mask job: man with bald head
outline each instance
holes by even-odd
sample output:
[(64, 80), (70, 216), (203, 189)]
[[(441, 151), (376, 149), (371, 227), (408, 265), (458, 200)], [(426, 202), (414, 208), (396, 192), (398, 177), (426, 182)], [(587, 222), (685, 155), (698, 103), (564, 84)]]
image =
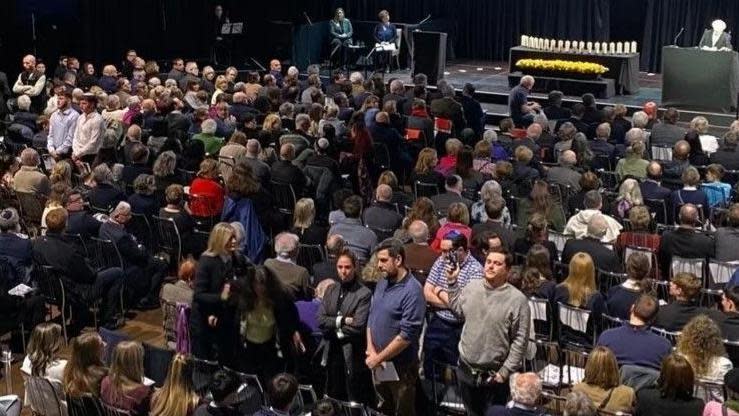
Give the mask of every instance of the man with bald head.
[(685, 258), (698, 258), (705, 259), (714, 256), (715, 246), (713, 239), (707, 235), (699, 231), (700, 223), (699, 211), (695, 205), (689, 203), (684, 205), (680, 209), (678, 219), (679, 225), (677, 229), (665, 231), (662, 237), (660, 253), (661, 270), (664, 276), (669, 276), (673, 256), (677, 256)]
[(396, 205), (390, 203), (393, 193), (391, 186), (382, 184), (377, 187), (375, 194), (375, 200), (372, 205), (364, 210), (363, 216), (364, 224), (369, 228), (374, 231), (378, 238), (378, 242), (392, 236), (395, 230), (400, 227), (402, 221), (402, 217), (398, 212)]
[(547, 181), (567, 187), (574, 193), (580, 191), (580, 179), (582, 175), (574, 169), (577, 159), (575, 152), (571, 150), (566, 150), (561, 152), (558, 158), (558, 166), (551, 167), (548, 171), (547, 176)]
[(43, 107), (42, 96), (46, 82), (46, 76), (36, 71), (36, 58), (32, 55), (25, 55), (22, 60), (23, 71), (19, 75), (13, 87), (13, 92), (17, 95), (28, 95), (31, 99), (31, 110), (36, 113), (40, 112)]
[(604, 245), (601, 241), (606, 234), (608, 227), (608, 223), (605, 217), (599, 213), (591, 217), (588, 223), (585, 236), (579, 239), (569, 239), (565, 245), (562, 254), (562, 262), (569, 265), (569, 262), (576, 253), (584, 252), (590, 255), (596, 268), (611, 272), (621, 272), (623, 268), (620, 260), (615, 251)]
[(246, 155), (240, 160), (251, 166), (253, 172), (255, 176), (263, 186), (268, 187), (271, 178), (270, 167), (267, 163), (259, 159), (261, 148), (259, 141), (256, 139), (248, 139), (246, 146)]
[(278, 59), (272, 59), (270, 62), (270, 71), (268, 75), (272, 75), (274, 77), (275, 85), (280, 88), (284, 87), (283, 86), (283, 79), (281, 63)]
[(535, 102), (529, 102), (528, 97), (535, 83), (534, 77), (526, 75), (521, 78), (519, 85), (513, 88), (510, 93), (508, 102), (509, 108), (509, 112), (516, 126), (526, 127), (532, 123), (534, 115), (542, 109), (539, 104)]
[[(671, 190), (661, 185), (662, 173), (662, 167), (657, 161), (653, 161), (648, 164), (646, 173), (647, 173), (646, 179), (639, 184), (643, 199), (658, 200), (663, 200), (669, 197)], [(664, 218), (662, 221), (658, 220), (660, 222), (664, 222)]]
[(292, 163), (295, 158), (295, 146), (291, 143), (285, 143), (280, 148), (280, 155), (279, 160), (275, 161), (271, 168), (271, 180), (283, 184), (291, 184), (297, 196), (302, 194), (307, 183), (307, 179), (301, 169)]
[(684, 140), (679, 140), (673, 147), (672, 161), (666, 162), (664, 165), (663, 175), (665, 183), (667, 183), (669, 187), (676, 189), (680, 188), (682, 184), (681, 179), (684, 170), (690, 166), (689, 158), (690, 150), (690, 144)]
[(430, 270), (438, 256), (437, 252), (430, 248), (429, 243), (430, 232), (426, 223), (421, 220), (414, 220), (410, 225), (407, 232), (410, 237), (411, 241), (404, 246), (407, 256), (406, 265), (423, 283)]

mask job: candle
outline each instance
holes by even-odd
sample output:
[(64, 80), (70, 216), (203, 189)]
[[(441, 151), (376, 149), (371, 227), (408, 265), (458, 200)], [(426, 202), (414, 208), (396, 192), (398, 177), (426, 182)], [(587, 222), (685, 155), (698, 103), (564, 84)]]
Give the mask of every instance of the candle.
[(616, 53), (621, 54), (623, 53), (623, 42), (618, 42), (616, 46)]
[(632, 41), (631, 44), (631, 49), (632, 53), (638, 53), (637, 50), (637, 43), (636, 41)]
[(590, 54), (592, 53), (593, 47), (593, 43), (590, 41), (589, 40), (586, 44), (587, 53)]

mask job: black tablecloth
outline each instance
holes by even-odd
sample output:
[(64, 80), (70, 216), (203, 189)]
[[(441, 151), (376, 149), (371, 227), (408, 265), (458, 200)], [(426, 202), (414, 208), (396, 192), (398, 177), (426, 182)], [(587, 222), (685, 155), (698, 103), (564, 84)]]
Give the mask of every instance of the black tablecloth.
[(521, 70), (514, 65), (519, 59), (556, 59), (597, 63), (607, 67), (610, 69), (601, 77), (613, 79), (616, 83), (615, 87), (618, 94), (636, 94), (639, 90), (639, 53), (625, 54), (585, 54), (570, 52), (557, 52), (540, 50), (519, 46), (510, 49), (509, 60), (510, 72)]
[(734, 51), (707, 51), (694, 48), (683, 48), (668, 46), (662, 49), (662, 71), (663, 75), (662, 106), (669, 106), (714, 111), (731, 112), (737, 105), (737, 89), (739, 85), (739, 54)]

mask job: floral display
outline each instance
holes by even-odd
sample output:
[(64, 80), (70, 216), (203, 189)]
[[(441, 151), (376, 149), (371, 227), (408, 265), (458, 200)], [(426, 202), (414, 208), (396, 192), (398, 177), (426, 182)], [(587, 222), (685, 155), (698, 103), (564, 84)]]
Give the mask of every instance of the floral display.
[(596, 63), (579, 61), (556, 60), (538, 59), (522, 59), (516, 62), (516, 68), (523, 70), (532, 70), (546, 72), (562, 72), (582, 74), (586, 74), (601, 75), (607, 72), (610, 68)]

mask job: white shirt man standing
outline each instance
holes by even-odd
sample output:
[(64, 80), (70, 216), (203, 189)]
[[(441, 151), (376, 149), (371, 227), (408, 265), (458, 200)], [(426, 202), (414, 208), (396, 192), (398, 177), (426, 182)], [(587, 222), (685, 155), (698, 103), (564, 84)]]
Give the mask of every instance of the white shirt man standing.
[(90, 163), (94, 160), (102, 144), (102, 139), (105, 128), (104, 121), (101, 116), (96, 110), (97, 100), (96, 96), (89, 94), (85, 94), (81, 99), (79, 104), (82, 112), (77, 119), (75, 131), (72, 144), (72, 155), (74, 160), (82, 160), (83, 162)]
[(71, 93), (66, 91), (62, 91), (56, 95), (56, 105), (57, 109), (51, 114), (49, 125), (49, 130), (47, 142), (47, 149), (50, 155), (56, 159), (60, 159), (68, 157), (71, 153), (73, 140), (79, 114), (71, 108)]

